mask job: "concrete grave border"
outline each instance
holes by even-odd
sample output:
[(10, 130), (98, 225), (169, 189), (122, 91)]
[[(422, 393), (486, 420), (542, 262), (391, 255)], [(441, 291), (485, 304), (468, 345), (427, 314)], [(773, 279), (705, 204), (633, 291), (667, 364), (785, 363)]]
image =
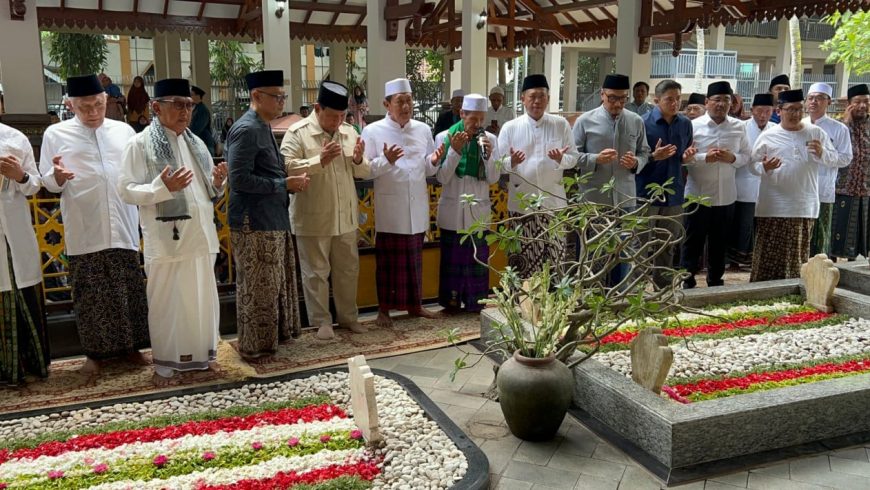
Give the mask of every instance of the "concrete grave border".
[[(598, 435), (619, 447), (666, 484), (682, 483), (745, 467), (866, 442), (870, 439), (870, 417), (865, 416), (870, 400), (870, 378), (868, 374), (682, 405), (660, 397), (598, 362), (593, 358), (574, 368), (575, 383), (572, 415)], [(690, 306), (714, 305), (746, 299), (768, 299), (802, 292), (798, 279), (686, 291), (683, 303)], [(837, 312), (870, 319), (870, 297), (842, 289), (836, 289), (833, 303)], [(493, 318), (500, 318), (498, 310), (486, 309), (481, 316), (481, 336), (484, 341), (492, 334), (489, 325)], [(865, 282), (870, 289), (870, 268)]]

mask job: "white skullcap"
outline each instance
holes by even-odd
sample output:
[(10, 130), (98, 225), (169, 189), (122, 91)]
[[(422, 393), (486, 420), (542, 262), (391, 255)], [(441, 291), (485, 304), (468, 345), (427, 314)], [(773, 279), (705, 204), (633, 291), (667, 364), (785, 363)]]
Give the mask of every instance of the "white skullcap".
[(451, 98), (464, 97), (465, 95), (464, 91), (461, 89), (457, 89), (452, 92), (452, 94)]
[(833, 90), (831, 86), (825, 83), (813, 83), (810, 87), (807, 94), (815, 93), (825, 93), (828, 97), (833, 98)]
[(487, 99), (481, 95), (477, 94), (471, 94), (464, 96), (462, 110), (467, 111), (487, 112)]
[(411, 93), (412, 91), (410, 83), (408, 79), (404, 78), (398, 78), (385, 83), (385, 98), (399, 93)]
[(489, 93), (490, 95), (497, 94), (504, 96), (504, 91), (501, 87), (497, 86), (494, 86), (490, 91)]

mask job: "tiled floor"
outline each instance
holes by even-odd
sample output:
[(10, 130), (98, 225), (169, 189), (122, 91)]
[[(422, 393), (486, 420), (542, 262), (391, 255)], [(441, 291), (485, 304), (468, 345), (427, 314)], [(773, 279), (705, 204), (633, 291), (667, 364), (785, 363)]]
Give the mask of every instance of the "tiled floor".
[[(454, 383), (449, 380), (449, 374), (458, 352), (454, 347), (370, 361), (370, 366), (395, 372), (410, 378), (481, 447), (489, 459), (493, 489), (575, 489), (579, 490), (618, 489), (660, 489), (661, 484), (617, 449), (604, 442), (568, 416), (555, 439), (545, 443), (528, 443), (513, 437), (507, 429), (499, 405), (480, 396), (493, 380), (492, 364), (486, 359), (473, 368), (459, 372)], [(770, 490), (839, 489), (870, 490), (870, 443), (865, 447), (857, 447), (727, 475), (677, 487), (686, 490), (724, 490), (742, 488)]]

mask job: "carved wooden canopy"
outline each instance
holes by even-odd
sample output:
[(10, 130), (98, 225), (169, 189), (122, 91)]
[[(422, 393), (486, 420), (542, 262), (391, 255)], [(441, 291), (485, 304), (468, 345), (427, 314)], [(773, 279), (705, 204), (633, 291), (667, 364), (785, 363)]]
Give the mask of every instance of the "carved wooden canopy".
[[(37, 14), (41, 28), (56, 30), (95, 30), (105, 33), (129, 34), (174, 31), (185, 33), (204, 33), (212, 36), (257, 39), (263, 37), (261, 0), (37, 0)], [(488, 47), (491, 56), (514, 56), (521, 47), (609, 38), (615, 35), (619, 9), (618, 0), (487, 0)], [(870, 0), (640, 0), (641, 16), (639, 52), (648, 48), (651, 37), (677, 37), (699, 25), (703, 27), (753, 21), (772, 20), (799, 15), (825, 15), (837, 11), (858, 10), (870, 7)], [(323, 43), (340, 42), (363, 45), (367, 36), (368, 8), (366, 0), (287, 0), (284, 18), (289, 17), (291, 38)], [(395, 35), (401, 20), (407, 20), (405, 38), (409, 45), (456, 50), (461, 46), (462, 0), (389, 0), (381, 17), (387, 22), (388, 34)]]

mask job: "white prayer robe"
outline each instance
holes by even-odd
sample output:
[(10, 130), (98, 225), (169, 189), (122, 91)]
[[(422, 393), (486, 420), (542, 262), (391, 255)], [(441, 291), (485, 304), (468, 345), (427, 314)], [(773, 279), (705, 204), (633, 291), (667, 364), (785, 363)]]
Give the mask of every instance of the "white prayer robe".
[[(540, 194), (542, 189), (554, 197), (544, 197), (543, 204), (546, 209), (566, 205), (566, 193), (562, 183), (563, 171), (576, 167), (579, 155), (570, 126), (565, 118), (550, 114), (545, 114), (537, 121), (525, 114), (505, 124), (499, 134), (499, 148), (506, 157), (505, 168), (510, 169), (510, 150), (525, 152), (526, 159), (515, 167), (510, 175), (508, 210), (517, 213), (525, 213), (529, 210), (521, 210), (518, 194)], [(548, 157), (549, 150), (565, 148), (569, 147), (559, 163)], [(536, 188), (525, 181), (536, 184)]]
[[(207, 370), (209, 360), (215, 360), (219, 331), (219, 302), (214, 271), (215, 258), (220, 248), (213, 219), (214, 210), (206, 185), (212, 186), (211, 166), (204, 176), (184, 138), (167, 129), (167, 136), (174, 154), (182, 166), (193, 171), (195, 175), (190, 185), (183, 190), (191, 219), (165, 222), (157, 220), (157, 204), (174, 198), (160, 177), (148, 180), (145, 152), (145, 144), (148, 132), (144, 131), (133, 138), (125, 151), (120, 171), (118, 191), (125, 201), (139, 206), (144, 244), (145, 267), (149, 308), (149, 328), (155, 369), (161, 376), (170, 377), (173, 370)], [(177, 227), (179, 239), (173, 240), (173, 226)]]
[[(374, 179), (375, 219), (376, 232), (411, 235), (425, 232), (429, 227), (429, 195), (426, 179), (436, 174), (438, 167), (429, 162), (429, 158), (435, 149), (430, 128), (422, 122), (411, 120), (403, 128), (389, 116), (367, 125), (361, 135), (364, 141), (366, 157), (371, 163), (370, 179)], [(404, 156), (391, 165), (382, 152), (385, 143), (388, 148), (396, 144), (404, 150)]]
[(835, 203), (835, 191), (838, 172), (838, 168), (848, 166), (851, 162), (853, 156), (850, 130), (846, 125), (827, 116), (824, 116), (813, 123), (809, 117), (804, 118), (803, 122), (806, 124), (813, 124), (819, 127), (826, 133), (837, 153), (837, 157), (839, 161), (837, 167), (819, 166), (819, 199), (821, 203)]
[[(438, 169), (436, 176), (442, 186), (442, 190), (438, 204), (437, 223), (440, 228), (452, 231), (467, 229), (477, 220), (490, 220), (491, 205), (489, 187), (498, 181), (501, 176), (496, 163), (501, 156), (496, 136), (486, 131), (486, 135), (492, 146), (491, 154), (485, 164), (485, 172), (486, 178), (482, 180), (466, 175), (461, 177), (457, 176), (456, 171), (461, 159), (461, 154), (450, 147), (443, 162)], [(445, 143), (448, 132), (444, 131), (436, 135), (436, 147), (441, 146)], [(464, 203), (463, 194), (474, 195), (479, 202), (473, 206)], [(478, 144), (475, 138), (471, 143)]]
[[(698, 152), (691, 163), (687, 164), (688, 175), (685, 194), (710, 197), (712, 206), (726, 206), (734, 203), (737, 199), (737, 191), (735, 177), (737, 169), (748, 163), (751, 150), (746, 133), (744, 122), (729, 116), (719, 125), (708, 115), (706, 114), (693, 120), (693, 140)], [(711, 163), (706, 162), (707, 151), (713, 148), (729, 149), (735, 156), (736, 160), (732, 163), (715, 162)]]
[[(0, 182), (5, 181), (5, 185), (0, 183), (0, 291), (5, 292), (30, 287), (40, 283), (42, 279), (41, 264), (38, 246), (32, 223), (30, 208), (26, 198), (36, 193), (39, 189), (41, 184), (31, 145), (26, 136), (17, 130), (0, 123), (0, 156), (15, 156), (30, 179), (22, 185), (8, 178), (0, 177)], [(15, 284), (11, 282), (8, 254), (11, 250), (13, 272), (15, 277)]]
[[(118, 194), (117, 187), (118, 173), (124, 148), (136, 133), (127, 123), (106, 119), (97, 130), (86, 127), (76, 117), (50, 126), (45, 131), (41, 148), (39, 169), (43, 177), (43, 184), (49, 191), (61, 194), (61, 209), (64, 225), (64, 238), (67, 255), (81, 255), (113, 248), (139, 250), (139, 218), (137, 208), (124, 202)], [(59, 186), (55, 179), (52, 158), (61, 155), (63, 165), (75, 174), (75, 178)]]
[(489, 127), (489, 126), (493, 120), (497, 121), (499, 128), (502, 128), (508, 121), (512, 120), (516, 117), (513, 110), (504, 104), (502, 104), (498, 110), (494, 110), (491, 104), (488, 108), (485, 121), (484, 122), (484, 126)]
[[(819, 213), (818, 184), (819, 166), (838, 167), (840, 163), (837, 153), (821, 128), (806, 123), (800, 131), (789, 131), (778, 125), (762, 133), (758, 138), (752, 152), (751, 172), (761, 176), (760, 190), (755, 212), (755, 217), (817, 218)], [(779, 157), (783, 162), (779, 168), (764, 172), (762, 159), (766, 156), (770, 158)], [(806, 143), (811, 140), (820, 140), (823, 144), (822, 158), (817, 157), (808, 151)]]
[[(735, 179), (737, 191), (736, 201), (742, 202), (755, 203), (758, 197), (758, 192), (760, 181), (760, 177), (752, 173), (750, 169), (750, 165), (746, 165), (737, 169), (735, 173)], [(763, 131), (776, 126), (776, 123), (768, 122), (763, 129), (759, 128), (756, 122), (751, 118), (745, 121), (746, 133), (750, 148), (753, 147), (758, 137)]]

